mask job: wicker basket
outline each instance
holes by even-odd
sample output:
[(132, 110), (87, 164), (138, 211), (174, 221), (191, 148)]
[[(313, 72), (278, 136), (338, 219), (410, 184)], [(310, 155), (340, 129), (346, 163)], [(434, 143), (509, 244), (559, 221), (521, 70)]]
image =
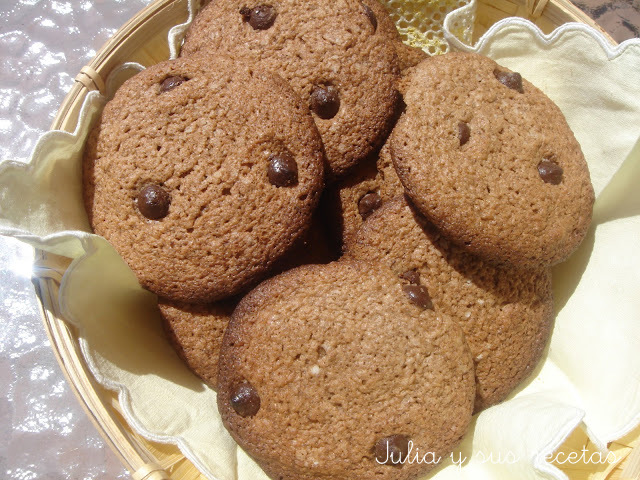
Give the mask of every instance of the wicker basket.
[[(61, 279), (59, 273), (50, 270), (49, 274), (33, 280), (41, 302), (41, 314), (55, 354), (74, 392), (99, 431), (136, 480), (157, 480), (161, 479), (194, 480), (204, 478), (175, 446), (153, 443), (134, 433), (124, 420), (115, 394), (102, 388), (93, 378), (83, 359), (74, 328), (63, 321), (58, 314), (58, 290)], [(168, 58), (167, 33), (172, 26), (187, 20), (187, 0), (158, 0), (139, 13), (120, 29), (76, 78), (76, 82), (61, 106), (51, 128), (73, 132), (86, 94), (91, 90), (104, 90), (103, 78), (117, 66), (126, 61), (135, 62), (148, 66)], [(592, 19), (566, 0), (478, 0), (475, 35), (479, 36), (498, 20), (510, 16), (519, 16), (534, 21), (546, 34), (565, 22), (582, 22), (594, 27), (610, 38)], [(639, 448), (630, 455), (628, 451), (625, 459), (608, 478), (640, 478), (637, 456)], [(587, 436), (577, 432), (564, 444), (568, 451), (587, 443)], [(54, 261), (59, 261), (63, 272), (66, 260), (38, 251), (36, 261), (49, 265)]]

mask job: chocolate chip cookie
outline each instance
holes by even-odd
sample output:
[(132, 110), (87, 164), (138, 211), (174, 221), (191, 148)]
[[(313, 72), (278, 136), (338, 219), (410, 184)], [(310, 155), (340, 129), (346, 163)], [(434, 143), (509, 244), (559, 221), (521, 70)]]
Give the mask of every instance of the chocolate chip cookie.
[(416, 65), (430, 56), (427, 53), (418, 47), (413, 47), (404, 43), (391, 16), (383, 4), (378, 0), (361, 0), (366, 13), (370, 18), (372, 23), (376, 28), (378, 33), (388, 38), (393, 44), (398, 57), (398, 63), (400, 70), (404, 72), (407, 69)]
[(238, 300), (226, 300), (212, 304), (188, 304), (160, 299), (158, 304), (163, 322), (164, 330), (171, 344), (178, 355), (194, 373), (213, 389), (217, 389), (218, 361), (223, 335), (232, 313)]
[(361, 163), (346, 177), (328, 189), (327, 194), (327, 214), (334, 234), (342, 245), (346, 245), (366, 218), (376, 210), (381, 207), (384, 202), (403, 193), (404, 189), (396, 173), (391, 159), (389, 143), (385, 144), (376, 157)]
[(550, 270), (546, 268), (520, 270), (509, 267), (496, 267), (464, 251), (445, 239), (404, 197), (400, 196), (389, 201), (364, 222), (348, 246), (347, 255), (360, 259), (385, 262), (402, 281), (405, 292), (432, 306), (436, 314), (453, 318), (462, 328), (474, 359), (477, 385), (475, 408), (476, 412), (501, 401), (525, 378), (531, 373), (541, 357), (550, 333), (553, 314)]
[(336, 260), (340, 257), (340, 251), (334, 247), (334, 243), (330, 241), (328, 232), (326, 230), (325, 223), (317, 210), (309, 229), (305, 234), (282, 259), (275, 264), (269, 276), (274, 276), (285, 271), (302, 265), (313, 264), (326, 264)]
[(167, 299), (192, 303), (210, 303), (236, 294), (262, 278), (308, 228), (323, 185), (323, 152), (321, 139), (310, 114), (286, 82), (275, 75), (224, 57), (209, 57), (205, 60), (194, 57), (161, 63), (147, 69), (126, 82), (106, 106), (100, 121), (90, 134), (84, 156), (84, 200), (93, 230), (112, 243), (137, 276), (144, 287)]
[[(218, 359), (223, 335), (232, 313), (242, 296), (238, 296), (211, 304), (190, 304), (160, 299), (158, 303), (166, 335), (176, 352), (192, 371), (213, 389), (217, 389)], [(270, 275), (274, 275), (302, 265), (329, 263), (337, 259), (337, 255), (331, 251), (321, 222), (314, 216), (311, 226), (305, 234), (287, 253), (280, 261), (276, 262)]]
[(594, 197), (587, 166), (579, 145), (559, 108), (539, 90), (516, 73), (502, 67), (487, 57), (466, 53), (451, 53), (433, 57), (417, 66), (409, 76), (404, 98), (407, 106), (391, 137), (391, 150), (397, 173), (414, 203), (448, 238), (469, 251), (497, 263), (508, 263), (522, 267), (550, 266), (565, 260), (582, 241), (590, 222)]
[(329, 2), (322, 0), (270, 0), (264, 3), (244, 0), (216, 0), (204, 8), (195, 19), (187, 34), (181, 54), (187, 56), (196, 53), (225, 53), (276, 72), (288, 80), (312, 113), (322, 137), (328, 161), (328, 175), (333, 178), (341, 175), (382, 144), (391, 127), (391, 119), (398, 96), (395, 85), (398, 74), (397, 58), (393, 44), (384, 36), (376, 33), (376, 21), (359, 0), (340, 0)]
[[(434, 467), (433, 460), (448, 454), (460, 440), (471, 418), (475, 389), (472, 360), (462, 332), (454, 322), (407, 297), (399, 280), (387, 267), (349, 260), (325, 265), (300, 267), (264, 282), (241, 301), (233, 314), (225, 334), (220, 359), (218, 405), (224, 424), (241, 447), (251, 455), (272, 479), (413, 479)], [(407, 462), (409, 451), (413, 460), (417, 451), (424, 462)]]

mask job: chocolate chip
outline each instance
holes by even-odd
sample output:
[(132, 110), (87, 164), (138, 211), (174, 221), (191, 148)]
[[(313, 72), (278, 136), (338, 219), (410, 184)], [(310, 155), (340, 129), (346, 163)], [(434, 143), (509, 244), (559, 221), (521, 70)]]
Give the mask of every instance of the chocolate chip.
[(495, 68), (494, 73), (495, 78), (508, 88), (518, 91), (520, 93), (524, 93), (522, 78), (520, 74), (516, 72), (511, 72), (501, 71)]
[(458, 134), (460, 145), (461, 146), (465, 145), (468, 141), (470, 137), (470, 129), (467, 123), (463, 122), (459, 122), (458, 127)]
[(540, 177), (545, 183), (549, 183), (553, 185), (557, 185), (561, 183), (563, 174), (563, 169), (556, 163), (547, 159), (543, 159), (538, 165), (538, 172)]
[(415, 270), (408, 270), (399, 276), (400, 278), (409, 282), (410, 284), (419, 285), (420, 281), (420, 277), (419, 273)]
[(271, 155), (269, 158), (268, 174), (268, 178), (271, 184), (277, 187), (288, 187), (297, 184), (298, 178), (298, 168), (294, 158), (289, 152), (284, 152)]
[(336, 115), (340, 107), (340, 100), (338, 90), (332, 86), (316, 86), (311, 93), (310, 100), (310, 107), (321, 119), (331, 119)]
[(172, 76), (167, 78), (162, 81), (160, 87), (160, 91), (163, 93), (173, 89), (184, 83), (187, 79), (181, 76)]
[(409, 452), (409, 439), (406, 435), (396, 434), (381, 439), (377, 441), (374, 448), (376, 460), (380, 463), (394, 466), (401, 467), (406, 460)]
[(369, 20), (373, 27), (373, 32), (375, 33), (377, 29), (378, 24), (377, 19), (373, 11), (368, 5), (364, 4), (362, 4), (365, 14)]
[(380, 195), (375, 192), (371, 192), (366, 194), (359, 200), (358, 205), (358, 210), (361, 216), (364, 220), (369, 217), (372, 213), (382, 205), (382, 201)]
[(407, 296), (411, 302), (424, 309), (433, 309), (433, 306), (431, 298), (426, 288), (422, 285), (403, 285), (402, 289)]
[(171, 200), (169, 193), (161, 186), (154, 184), (147, 184), (141, 188), (136, 199), (138, 209), (142, 215), (151, 220), (157, 220), (167, 216)]
[(277, 16), (276, 9), (270, 5), (262, 4), (252, 8), (246, 7), (242, 7), (240, 11), (244, 21), (249, 23), (254, 30), (265, 30), (271, 27), (274, 23)]
[(236, 413), (243, 417), (251, 417), (257, 414), (260, 408), (261, 402), (260, 398), (256, 390), (248, 381), (245, 381), (237, 385), (231, 390), (230, 401), (232, 407)]

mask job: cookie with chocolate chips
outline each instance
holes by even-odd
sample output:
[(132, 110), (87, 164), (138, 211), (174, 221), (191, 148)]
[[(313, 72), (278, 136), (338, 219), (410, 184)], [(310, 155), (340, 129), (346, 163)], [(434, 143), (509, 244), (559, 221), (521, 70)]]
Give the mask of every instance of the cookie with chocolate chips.
[(308, 228), (323, 186), (323, 146), (312, 117), (286, 82), (275, 75), (224, 57), (192, 58), (159, 63), (126, 82), (106, 106), (100, 121), (90, 134), (84, 156), (84, 198), (91, 225), (96, 233), (105, 237), (127, 262), (144, 287), (169, 300), (193, 303), (210, 303), (236, 294), (262, 279), (274, 263), (283, 257)]
[(474, 359), (477, 384), (475, 406), (476, 412), (502, 401), (524, 379), (532, 372), (540, 359), (550, 334), (553, 312), (550, 270), (544, 267), (526, 270), (494, 266), (466, 252), (445, 239), (408, 201), (405, 196), (399, 196), (387, 202), (364, 222), (348, 245), (347, 257), (383, 262), (390, 267), (402, 282), (405, 293), (414, 302), (434, 309), (437, 315), (445, 315), (455, 320), (462, 328)]
[[(224, 424), (241, 447), (252, 456), (271, 478), (295, 480), (328, 479), (413, 479), (434, 467), (434, 459), (447, 456), (461, 439), (471, 418), (475, 393), (475, 381), (471, 356), (459, 326), (444, 315), (411, 300), (403, 290), (401, 281), (385, 266), (350, 260), (330, 264), (299, 267), (264, 282), (244, 298), (235, 310), (225, 333), (220, 358), (218, 405)], [(416, 453), (425, 458), (424, 462), (415, 462)]]
[(391, 16), (383, 4), (378, 0), (362, 0), (363, 7), (366, 15), (371, 19), (372, 25), (374, 25), (377, 33), (389, 39), (393, 44), (397, 54), (399, 67), (402, 72), (430, 57), (425, 51), (417, 47), (414, 47), (404, 43)]
[(451, 240), (468, 251), (496, 263), (523, 267), (550, 266), (563, 261), (576, 249), (584, 237), (591, 219), (594, 196), (587, 165), (579, 145), (559, 108), (539, 90), (516, 73), (510, 71), (486, 57), (468, 53), (451, 53), (431, 58), (414, 68), (404, 85), (404, 99), (407, 106), (391, 137), (392, 156), (398, 175), (416, 206)]
[(160, 298), (158, 304), (166, 336), (173, 348), (189, 369), (213, 389), (217, 389), (218, 363), (219, 354), (224, 332), (237, 301), (236, 299), (225, 300), (212, 304), (188, 304), (180, 302), (174, 302)]
[(358, 0), (340, 0), (329, 2), (322, 0), (270, 0), (265, 2), (252, 0), (215, 0), (202, 10), (191, 25), (182, 48), (181, 55), (225, 53), (276, 72), (290, 82), (313, 115), (323, 140), (328, 161), (328, 177), (339, 177), (382, 144), (391, 127), (391, 119), (398, 96), (395, 85), (399, 73), (395, 42), (377, 32), (378, 22), (374, 14)]
[[(173, 348), (189, 369), (213, 389), (217, 389), (218, 359), (224, 331), (234, 309), (241, 297), (240, 295), (211, 304), (191, 304), (160, 299), (158, 304), (166, 335)], [(315, 215), (311, 225), (306, 233), (287, 253), (283, 258), (274, 265), (270, 276), (302, 265), (315, 264), (325, 264), (337, 259), (337, 254), (330, 250), (322, 224)]]
[(358, 165), (350, 175), (338, 182), (327, 190), (327, 206), (325, 210), (328, 217), (332, 232), (337, 238), (338, 242), (344, 246), (348, 244), (351, 238), (366, 219), (386, 201), (403, 193), (404, 189), (394, 169), (391, 158), (389, 143), (387, 142), (376, 156), (365, 161)]

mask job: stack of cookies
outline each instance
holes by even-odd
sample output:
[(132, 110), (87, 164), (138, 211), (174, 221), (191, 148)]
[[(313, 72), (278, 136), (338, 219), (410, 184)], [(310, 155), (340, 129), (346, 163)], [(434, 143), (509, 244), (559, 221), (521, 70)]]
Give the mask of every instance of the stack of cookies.
[(431, 58), (403, 44), (388, 14), (376, 0), (277, 0), (252, 5), (240, 0), (215, 0), (203, 9), (190, 28), (179, 59), (154, 65), (126, 82), (107, 105), (87, 141), (83, 166), (84, 200), (93, 230), (111, 242), (147, 289), (157, 294), (168, 338), (192, 371), (218, 392), (219, 415), (233, 437), (273, 479), (411, 479), (429, 471), (456, 448), (474, 413), (504, 400), (534, 369), (548, 341), (553, 317), (550, 268), (578, 247), (589, 225), (594, 197), (582, 151), (557, 106), (521, 76), (480, 55), (455, 53)]

